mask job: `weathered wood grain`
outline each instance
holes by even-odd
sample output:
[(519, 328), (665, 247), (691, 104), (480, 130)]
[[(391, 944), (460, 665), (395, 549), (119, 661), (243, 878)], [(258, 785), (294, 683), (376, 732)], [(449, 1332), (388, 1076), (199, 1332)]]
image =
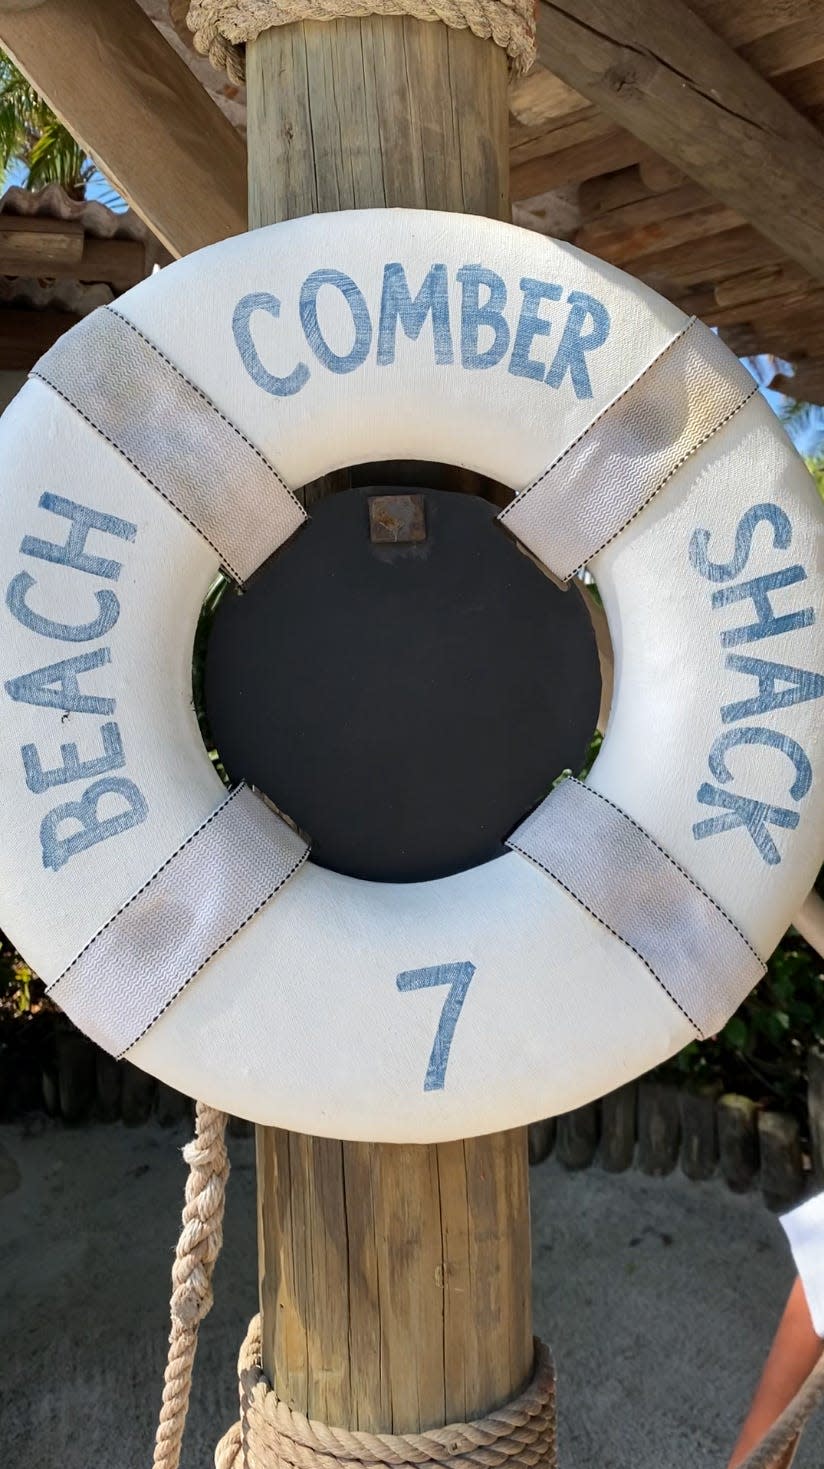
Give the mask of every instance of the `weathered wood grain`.
[(557, 1120), (556, 1155), (561, 1165), (572, 1172), (589, 1167), (594, 1160), (598, 1146), (599, 1128), (598, 1103), (592, 1102), (559, 1116)]
[(716, 1103), (721, 1090), (720, 1086), (709, 1085), (702, 1088), (684, 1089), (679, 1096), (681, 1131), (681, 1168), (685, 1175), (692, 1180), (697, 1181), (709, 1179), (714, 1175), (718, 1164), (718, 1141), (716, 1111)]
[[(526, 1129), (432, 1148), (346, 1143), (257, 1129), (260, 1288), (264, 1367), (283, 1397), (299, 1410), (334, 1424), (373, 1431), (409, 1432), (481, 1414), (511, 1398), (524, 1387), (532, 1365), (530, 1262)], [(448, 209), (508, 218), (506, 63), (500, 48), (459, 31), (405, 19), (370, 19), (295, 25), (267, 32), (247, 49), (250, 220), (254, 226), (317, 210), (392, 205)]]
[(528, 1159), (530, 1166), (535, 1166), (545, 1160), (551, 1153), (555, 1143), (557, 1128), (556, 1118), (542, 1120), (529, 1125), (527, 1130), (528, 1140)]
[(575, 244), (615, 264), (638, 260), (643, 256), (742, 226), (745, 222), (737, 212), (715, 202), (696, 184), (687, 183), (676, 189), (630, 202), (586, 223), (575, 234)]
[(762, 1112), (758, 1119), (758, 1132), (761, 1190), (767, 1207), (775, 1211), (787, 1209), (797, 1202), (804, 1191), (804, 1178), (799, 1125), (795, 1118), (778, 1112)]
[[(820, 43), (821, 17), (818, 0), (695, 0), (691, 7), (729, 45), (739, 50), (763, 75), (770, 76), (804, 62), (805, 31), (808, 45), (814, 55)], [(550, 57), (544, 65), (537, 63), (526, 77), (515, 82), (510, 90), (510, 107), (514, 116), (525, 122), (538, 122), (562, 117), (580, 108), (586, 99), (552, 73)]]
[(601, 1120), (600, 1161), (605, 1170), (612, 1172), (621, 1172), (631, 1167), (634, 1158), (637, 1132), (637, 1084), (633, 1082), (605, 1096), (601, 1103)]
[(818, 278), (824, 278), (824, 198), (819, 187), (824, 161), (824, 136), (681, 0), (662, 6), (655, 0), (627, 0), (619, 7), (606, 0), (543, 0), (538, 11), (538, 51), (540, 62), (599, 107), (609, 117), (740, 214)]
[[(808, 1084), (807, 1099), (812, 1159), (814, 1174), (819, 1187), (824, 1188), (824, 1052), (816, 1048), (808, 1053)], [(824, 386), (824, 359), (820, 364), (822, 386)]]
[(680, 1140), (679, 1094), (675, 1086), (652, 1081), (641, 1081), (638, 1090), (638, 1165), (642, 1171), (652, 1176), (665, 1176), (673, 1171), (678, 1161)]
[(749, 1189), (758, 1171), (757, 1105), (749, 1099), (735, 1094), (726, 1094), (720, 1098), (717, 1107), (717, 1118), (720, 1166), (722, 1174), (730, 1188), (737, 1192), (744, 1192)]

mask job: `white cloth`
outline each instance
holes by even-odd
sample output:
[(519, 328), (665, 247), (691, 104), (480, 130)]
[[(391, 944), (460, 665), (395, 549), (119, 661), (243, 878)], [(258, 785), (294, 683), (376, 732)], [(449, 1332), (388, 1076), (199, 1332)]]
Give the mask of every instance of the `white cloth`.
[(802, 1204), (782, 1217), (780, 1221), (787, 1235), (797, 1269), (805, 1291), (814, 1328), (818, 1336), (824, 1338), (824, 1191)]

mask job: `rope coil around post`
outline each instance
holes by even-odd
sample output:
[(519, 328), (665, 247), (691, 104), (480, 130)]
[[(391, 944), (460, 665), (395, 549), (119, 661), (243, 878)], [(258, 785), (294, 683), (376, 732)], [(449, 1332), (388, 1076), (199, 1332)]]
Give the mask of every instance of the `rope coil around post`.
[(407, 15), (420, 21), (439, 21), (454, 29), (470, 29), (477, 37), (491, 40), (506, 51), (511, 69), (517, 76), (527, 72), (535, 57), (535, 20), (533, 0), (190, 0), (186, 23), (193, 34), (196, 51), (208, 57), (217, 70), (225, 70), (232, 81), (241, 86), (245, 79), (244, 46), (267, 29), (300, 21), (324, 21), (371, 16), (397, 17)]
[(412, 1469), (416, 1464), (441, 1469), (550, 1469), (556, 1469), (555, 1381), (551, 1357), (545, 1345), (536, 1340), (534, 1376), (522, 1395), (483, 1418), (414, 1434), (375, 1434), (332, 1427), (307, 1418), (279, 1398), (261, 1371), (260, 1317), (253, 1318), (238, 1363), (241, 1417), (219, 1443), (215, 1455), (215, 1469), (385, 1469)]

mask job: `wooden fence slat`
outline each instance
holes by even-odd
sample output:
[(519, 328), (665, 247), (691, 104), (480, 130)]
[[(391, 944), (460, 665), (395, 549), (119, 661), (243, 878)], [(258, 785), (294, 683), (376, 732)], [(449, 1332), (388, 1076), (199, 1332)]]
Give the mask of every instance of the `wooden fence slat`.
[[(814, 1048), (808, 1055), (808, 1085), (807, 1102), (810, 1132), (811, 1151), (814, 1175), (819, 1187), (824, 1188), (824, 1052)], [(824, 382), (824, 372), (821, 381)]]
[(720, 1086), (709, 1086), (705, 1088), (686, 1089), (680, 1093), (680, 1110), (682, 1139), (681, 1166), (686, 1176), (695, 1181), (706, 1180), (713, 1176), (718, 1164), (718, 1139), (716, 1113), (716, 1103), (721, 1090)]
[(632, 1082), (616, 1090), (604, 1097), (601, 1103), (601, 1121), (600, 1162), (606, 1171), (615, 1173), (624, 1171), (631, 1166), (634, 1159), (637, 1130), (637, 1084)]
[(529, 1165), (534, 1166), (545, 1160), (550, 1154), (555, 1143), (557, 1127), (555, 1118), (541, 1120), (529, 1125), (527, 1132), (528, 1152)]
[(638, 1162), (642, 1171), (652, 1176), (664, 1176), (672, 1172), (678, 1161), (680, 1138), (680, 1124), (678, 1090), (674, 1085), (644, 1080), (639, 1086), (638, 1107)]
[(124, 1123), (128, 1126), (137, 1126), (148, 1121), (151, 1114), (156, 1088), (155, 1080), (128, 1061), (121, 1062), (123, 1069), (121, 1099), (121, 1113)]
[(157, 1087), (156, 1108), (156, 1116), (160, 1125), (164, 1127), (170, 1127), (181, 1121), (192, 1117), (193, 1109), (193, 1104), (191, 1099), (181, 1092), (163, 1082), (159, 1082)]
[(758, 1170), (757, 1105), (748, 1098), (734, 1094), (724, 1094), (717, 1103), (717, 1121), (721, 1172), (730, 1188), (737, 1192), (744, 1192), (749, 1189)]
[(776, 1211), (790, 1208), (804, 1193), (804, 1179), (799, 1126), (795, 1118), (782, 1113), (762, 1112), (758, 1118), (758, 1135), (762, 1193), (768, 1208)]
[(58, 1032), (56, 1043), (58, 1091), (60, 1113), (65, 1121), (72, 1123), (81, 1121), (88, 1115), (95, 1097), (96, 1085), (96, 1062), (94, 1046), (86, 1037), (75, 1029)]
[(598, 1103), (592, 1102), (560, 1116), (557, 1121), (556, 1155), (563, 1166), (569, 1170), (574, 1171), (589, 1167), (594, 1159), (598, 1143)]

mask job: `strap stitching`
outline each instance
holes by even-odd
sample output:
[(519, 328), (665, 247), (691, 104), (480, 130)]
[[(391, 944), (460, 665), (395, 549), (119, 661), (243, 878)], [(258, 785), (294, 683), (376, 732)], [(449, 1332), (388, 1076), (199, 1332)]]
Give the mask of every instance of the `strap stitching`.
[(682, 457), (630, 516), (600, 545), (587, 555), (585, 565), (615, 540), (634, 520), (661, 491), (677, 472), (698, 450), (721, 430), (759, 391), (758, 384), (754, 383), (752, 389), (715, 425), (704, 434)]
[(628, 813), (594, 787), (588, 785), (574, 777), (568, 777), (569, 781), (580, 789), (597, 798), (619, 814), (628, 822), (685, 878), (696, 891), (710, 903), (740, 938), (760, 967), (763, 975), (766, 971), (766, 964), (743, 932), (731, 917), (702, 885), (643, 827)]
[(97, 931), (47, 990), (50, 994), (79, 962), (102, 935), (151, 885), (182, 852), (219, 816), (240, 793), (250, 788), (243, 781), (224, 798), (212, 812), (167, 858)]
[(271, 473), (305, 520), (309, 519), (306, 509), (301, 505), (296, 496), (263, 453), (246, 435), (214, 402), (209, 395), (188, 377), (167, 355), (130, 320), (111, 305), (103, 308), (128, 327), (184, 382), (199, 396), (202, 400), (242, 441), (260, 460)]
[(515, 497), (511, 503), (500, 512), (498, 518), (501, 522), (510, 515), (516, 507), (521, 505), (529, 493), (538, 487), (547, 477), (615, 406), (622, 401), (698, 323), (697, 318), (692, 316), (687, 323), (634, 379), (589, 422), (579, 434), (567, 447), (537, 478)]
[(309, 848), (300, 854), (290, 869), (273, 888), (219, 945), (218, 944), (178, 987), (161, 1008), (134, 1039), (118, 1054), (117, 1059), (123, 1059), (131, 1048), (140, 1040), (165, 1012), (179, 997), (183, 991), (212, 958), (230, 943), (233, 938), (247, 925), (308, 860)]
[(700, 1039), (704, 1040), (706, 1037), (697, 1024), (677, 998), (670, 990), (645, 957), (632, 943), (613, 928), (598, 914), (554, 872), (542, 860), (518, 845), (514, 838), (510, 838), (506, 845), (540, 868), (604, 929), (638, 957), (658, 984), (688, 1021)]
[(111, 446), (168, 505), (188, 523), (191, 527), (212, 549), (218, 557), (220, 564), (225, 567), (239, 586), (245, 586), (244, 579), (205, 531), (193, 521), (183, 508), (175, 502), (117, 442), (108, 434), (63, 390), (47, 377), (39, 365), (32, 370), (30, 376), (38, 378), (72, 408), (105, 441)]

